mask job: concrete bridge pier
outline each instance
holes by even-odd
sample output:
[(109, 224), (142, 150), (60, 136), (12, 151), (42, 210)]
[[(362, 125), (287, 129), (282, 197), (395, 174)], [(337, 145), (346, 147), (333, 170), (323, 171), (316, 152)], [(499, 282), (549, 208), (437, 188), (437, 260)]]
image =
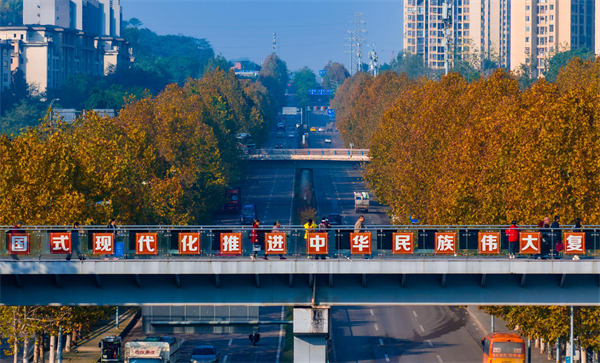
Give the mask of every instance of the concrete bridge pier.
[(312, 307), (295, 307), (293, 311), (294, 354), (294, 362), (299, 363), (323, 363), (327, 362), (327, 342), (330, 332), (330, 307)]

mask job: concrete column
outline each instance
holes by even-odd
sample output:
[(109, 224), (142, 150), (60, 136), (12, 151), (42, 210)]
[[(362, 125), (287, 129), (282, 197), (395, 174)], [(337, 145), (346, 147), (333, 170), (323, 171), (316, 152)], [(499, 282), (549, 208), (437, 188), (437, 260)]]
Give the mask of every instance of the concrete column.
[(329, 335), (330, 317), (330, 307), (295, 307), (293, 313), (294, 353), (294, 363), (323, 363), (327, 362), (327, 340)]

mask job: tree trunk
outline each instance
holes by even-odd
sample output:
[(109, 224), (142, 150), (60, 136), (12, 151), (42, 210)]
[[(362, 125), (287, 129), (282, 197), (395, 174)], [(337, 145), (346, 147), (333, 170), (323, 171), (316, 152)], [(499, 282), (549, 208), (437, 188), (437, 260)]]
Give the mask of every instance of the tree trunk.
[(39, 363), (39, 334), (37, 331), (34, 335), (34, 346), (33, 363)]
[(29, 346), (29, 339), (31, 338), (26, 336), (24, 339), (23, 346), (23, 363), (29, 363), (29, 358), (28, 354)]
[(44, 342), (45, 334), (44, 332), (40, 332), (39, 337), (39, 355), (38, 360), (39, 358), (39, 363), (44, 363), (45, 361), (45, 355)]
[(48, 363), (55, 363), (56, 347), (56, 336), (51, 334), (50, 339), (49, 355), (49, 359)]
[(534, 340), (534, 348), (539, 348), (539, 344), (540, 340), (541, 339), (537, 338)]
[(72, 332), (66, 335), (65, 350), (65, 352), (69, 352), (71, 351), (71, 347), (72, 337), (73, 333)]
[(19, 349), (18, 351), (19, 346), (17, 337), (15, 337), (13, 344), (13, 363), (18, 363), (18, 355)]
[(584, 347), (579, 347), (580, 351), (580, 363), (587, 363), (587, 349), (583, 348)]
[(540, 338), (539, 341), (540, 354), (544, 354), (545, 350), (545, 345), (544, 340)]
[(551, 342), (548, 342), (547, 345), (547, 358), (548, 360), (552, 360), (553, 356), (553, 351)]

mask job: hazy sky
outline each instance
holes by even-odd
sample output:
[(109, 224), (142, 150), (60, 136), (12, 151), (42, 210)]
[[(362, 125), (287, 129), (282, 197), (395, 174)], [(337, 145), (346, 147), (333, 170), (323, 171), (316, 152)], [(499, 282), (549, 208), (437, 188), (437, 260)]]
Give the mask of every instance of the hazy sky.
[[(333, 1), (299, 0), (293, 1), (283, 0), (261, 1), (240, 0), (236, 1), (180, 0), (121, 0), (124, 21), (136, 16), (145, 26), (159, 34), (181, 34), (208, 39), (217, 54), (222, 53), (227, 59), (246, 58), (258, 63), (271, 52), (273, 32), (277, 32), (277, 54), (287, 62), (289, 70), (295, 70), (307, 65), (317, 72), (329, 60), (341, 62), (348, 66), (349, 56), (344, 52), (350, 49), (344, 45), (356, 13), (363, 13), (366, 44), (374, 44), (381, 63), (389, 61), (393, 50), (397, 54), (402, 48), (402, 0), (390, 1), (361, 1), (343, 0)], [(363, 59), (366, 64), (369, 47), (363, 49)]]

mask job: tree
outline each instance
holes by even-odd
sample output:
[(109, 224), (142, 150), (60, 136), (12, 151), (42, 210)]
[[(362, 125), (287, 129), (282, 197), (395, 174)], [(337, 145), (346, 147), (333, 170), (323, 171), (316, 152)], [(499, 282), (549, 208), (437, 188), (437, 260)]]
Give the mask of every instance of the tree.
[(305, 66), (301, 69), (293, 73), (293, 84), (298, 102), (298, 107), (306, 107), (310, 105), (309, 89), (314, 89), (317, 87), (316, 76), (314, 72), (309, 68)]
[(435, 71), (428, 67), (422, 56), (413, 54), (407, 51), (403, 51), (398, 54), (396, 58), (390, 64), (391, 69), (398, 73), (406, 73), (408, 77), (413, 79), (421, 77), (435, 78), (442, 73), (439, 71)]
[(547, 69), (544, 73), (544, 77), (550, 82), (555, 82), (561, 69), (567, 65), (569, 61), (575, 58), (578, 58), (584, 61), (594, 58), (594, 53), (586, 48), (575, 48), (569, 50), (561, 51), (554, 54), (549, 58), (548, 63)]
[(23, 0), (0, 0), (0, 26), (18, 26), (23, 24)]
[(344, 82), (350, 75), (346, 68), (341, 64), (336, 62), (334, 63), (330, 61), (326, 64), (324, 69), (326, 72), (322, 80), (322, 87), (325, 89), (331, 89), (335, 92)]
[(286, 63), (280, 59), (277, 55), (273, 53), (266, 58), (259, 73), (257, 81), (267, 89), (271, 99), (271, 103), (275, 111), (281, 109), (286, 103), (286, 99), (285, 92), (289, 82), (288, 72)]

